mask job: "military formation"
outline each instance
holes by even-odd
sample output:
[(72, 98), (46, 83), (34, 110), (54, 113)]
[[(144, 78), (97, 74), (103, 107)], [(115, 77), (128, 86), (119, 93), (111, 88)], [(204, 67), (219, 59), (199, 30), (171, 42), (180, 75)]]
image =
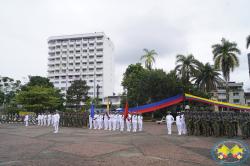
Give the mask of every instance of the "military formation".
[[(25, 116), (21, 116), (17, 114), (14, 114), (10, 113), (8, 114), (4, 114), (0, 115), (0, 124), (7, 123), (21, 123), (25, 122)], [(37, 120), (36, 119), (36, 115), (34, 114), (30, 114), (28, 119), (28, 123), (30, 124), (34, 124), (35, 125)]]
[(103, 129), (104, 130), (115, 131), (119, 131), (124, 132), (122, 131), (133, 132), (142, 131), (143, 129), (143, 117), (142, 115), (138, 115), (132, 114), (134, 115), (128, 114), (129, 115), (125, 118), (123, 114), (124, 113), (112, 112), (114, 113), (109, 113), (105, 112), (107, 113), (98, 113), (94, 114), (94, 116), (89, 115), (89, 129), (94, 129), (99, 130)]
[(54, 112), (53, 114), (49, 113), (39, 113), (37, 117), (37, 125), (40, 126), (47, 126), (45, 127), (53, 126), (54, 128), (54, 133), (58, 133), (59, 127), (60, 116), (58, 111)]
[(204, 111), (200, 112), (194, 111), (186, 111), (185, 114), (185, 122), (187, 126), (187, 134), (189, 135), (202, 136), (212, 136), (219, 137), (226, 136), (230, 138), (235, 137), (239, 135), (241, 135), (243, 139), (249, 138), (250, 136), (250, 113), (246, 112), (214, 112)]
[(60, 122), (60, 126), (65, 127), (82, 127), (87, 126), (88, 113), (86, 112), (61, 112), (60, 114), (61, 118)]

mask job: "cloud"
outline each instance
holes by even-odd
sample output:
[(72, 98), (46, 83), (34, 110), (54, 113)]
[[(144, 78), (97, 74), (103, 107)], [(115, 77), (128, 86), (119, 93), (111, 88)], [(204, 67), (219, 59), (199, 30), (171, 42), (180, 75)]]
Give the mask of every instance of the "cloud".
[(149, 15), (143, 16), (145, 17), (138, 18), (129, 24), (124, 26), (121, 33), (119, 40), (115, 43), (116, 47), (116, 55), (115, 59), (117, 63), (122, 64), (127, 64), (134, 63), (139, 61), (141, 56), (144, 54), (143, 49), (146, 48), (150, 50), (154, 49), (158, 53), (158, 57), (162, 57), (167, 56), (171, 54), (176, 51), (185, 50), (185, 46), (187, 45), (187, 40), (185, 30), (181, 30), (170, 23), (167, 18), (159, 15), (155, 16)]
[(246, 88), (250, 85), (246, 55), (245, 40), (246, 36), (250, 34), (249, 30), (250, 24), (249, 20), (250, 16), (249, 10), (250, 0), (227, 1), (229, 0), (212, 0), (208, 1), (192, 0), (187, 1), (179, 0), (159, 0), (155, 1), (149, 0), (134, 0), (123, 1), (111, 0), (107, 1), (95, 0), (74, 0), (70, 1), (66, 0), (44, 0), (40, 1), (28, 0), (0, 1), (0, 46), (1, 50), (0, 57), (0, 75), (8, 76), (18, 79), (28, 75), (39, 75), (46, 76), (47, 72), (47, 37), (55, 35), (87, 33), (101, 31), (105, 32), (111, 39), (115, 46), (116, 77), (115, 87), (117, 93), (123, 89), (120, 85), (123, 74), (128, 64), (139, 62), (144, 48), (153, 49), (159, 54), (156, 58), (156, 67), (169, 71), (175, 67), (175, 54), (188, 54), (192, 53), (195, 57), (203, 62), (212, 62), (211, 44), (219, 43), (222, 37), (237, 42), (239, 47), (242, 51), (240, 58), (240, 67), (233, 72), (231, 78), (232, 81), (244, 81)]

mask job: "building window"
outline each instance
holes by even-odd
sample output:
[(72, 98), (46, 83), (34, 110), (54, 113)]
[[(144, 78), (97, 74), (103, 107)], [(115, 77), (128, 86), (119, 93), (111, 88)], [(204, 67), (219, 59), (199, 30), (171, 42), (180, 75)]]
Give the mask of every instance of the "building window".
[(239, 93), (235, 92), (234, 91), (233, 96), (239, 96)]
[(235, 103), (239, 103), (241, 101), (238, 99), (234, 99), (233, 102)]

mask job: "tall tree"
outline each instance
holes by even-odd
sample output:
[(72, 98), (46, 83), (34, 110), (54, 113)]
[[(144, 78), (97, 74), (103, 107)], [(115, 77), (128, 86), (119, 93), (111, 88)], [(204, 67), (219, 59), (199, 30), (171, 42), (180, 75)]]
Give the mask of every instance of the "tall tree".
[(39, 76), (30, 76), (29, 79), (29, 81), (27, 85), (25, 86), (38, 86), (45, 87), (49, 87), (53, 88), (54, 87), (53, 83), (50, 82), (48, 78)]
[(16, 94), (16, 100), (17, 104), (21, 105), (26, 109), (29, 111), (37, 112), (41, 112), (47, 110), (52, 110), (59, 109), (62, 105), (63, 101), (61, 96), (59, 90), (49, 87), (33, 86), (29, 86), (24, 90), (22, 90)]
[(177, 74), (178, 75), (180, 76), (183, 83), (184, 84), (190, 84), (190, 78), (195, 74), (197, 66), (199, 63), (199, 61), (195, 59), (193, 55), (191, 54), (190, 54), (186, 56), (182, 55), (177, 55), (176, 58), (176, 65), (175, 70)]
[(144, 88), (142, 84), (142, 83), (146, 82), (143, 80), (145, 79), (146, 69), (144, 69), (140, 63), (136, 63), (138, 64), (132, 64), (128, 66), (124, 74), (123, 75), (122, 85), (127, 94), (123, 94), (126, 95), (129, 102), (129, 106), (135, 106), (139, 105), (144, 104), (147, 102), (147, 97), (145, 96), (145, 92), (143, 88)]
[(249, 35), (246, 40), (246, 47), (248, 48), (250, 45), (250, 35)]
[(88, 90), (91, 88), (87, 86), (86, 81), (82, 80), (75, 80), (68, 89), (67, 92), (66, 97), (67, 101), (67, 105), (75, 106), (77, 108), (75, 109), (80, 108), (80, 106), (81, 102), (85, 102), (88, 98)]
[(149, 70), (153, 69), (152, 68), (153, 63), (155, 63), (155, 59), (154, 56), (157, 55), (156, 51), (154, 50), (143, 49), (143, 50), (145, 53), (145, 54), (141, 56), (141, 60), (144, 60), (145, 62), (145, 67)]
[(218, 70), (214, 68), (214, 66), (207, 63), (205, 65), (202, 63), (201, 63), (197, 66), (197, 70), (193, 79), (194, 80), (196, 85), (202, 90), (206, 92), (211, 92), (212, 90), (216, 90), (217, 86), (220, 85), (221, 85), (222, 79), (220, 78), (220, 74)]
[(237, 56), (237, 55), (241, 54), (241, 51), (237, 48), (237, 44), (235, 42), (231, 42), (227, 40), (224, 38), (222, 38), (221, 43), (213, 45), (212, 46), (212, 52), (214, 56), (213, 59), (214, 59), (215, 67), (216, 68), (222, 71), (222, 74), (226, 82), (227, 100), (228, 102), (229, 100), (229, 94), (228, 83), (230, 80), (230, 71), (234, 71), (235, 68), (239, 66), (239, 60)]

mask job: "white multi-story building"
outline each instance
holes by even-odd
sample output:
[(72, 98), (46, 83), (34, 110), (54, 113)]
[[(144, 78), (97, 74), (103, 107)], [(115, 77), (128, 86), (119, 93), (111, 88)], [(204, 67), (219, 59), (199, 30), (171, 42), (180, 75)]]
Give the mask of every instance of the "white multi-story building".
[(97, 96), (97, 86), (99, 87), (99, 91), (98, 95), (100, 99), (113, 94), (114, 90), (114, 59), (113, 54), (114, 48), (113, 44), (109, 38), (102, 32), (97, 32), (93, 33), (75, 35), (53, 36), (48, 38), (49, 55), (48, 60), (48, 77), (55, 87), (60, 88), (64, 94), (68, 88), (74, 80), (85, 80), (90, 88), (88, 95), (93, 98)]
[[(243, 82), (238, 83), (234, 82), (228, 82), (229, 94), (229, 103), (245, 105), (245, 98), (243, 86)], [(215, 91), (213, 91), (213, 95), (218, 101), (227, 102), (227, 98), (226, 87), (225, 83), (221, 86), (217, 87), (217, 90)]]
[(20, 89), (21, 85), (21, 82), (18, 80), (15, 81), (14, 79), (8, 77), (4, 77), (0, 76), (0, 91), (1, 91), (6, 94), (12, 91), (18, 91), (16, 90)]

